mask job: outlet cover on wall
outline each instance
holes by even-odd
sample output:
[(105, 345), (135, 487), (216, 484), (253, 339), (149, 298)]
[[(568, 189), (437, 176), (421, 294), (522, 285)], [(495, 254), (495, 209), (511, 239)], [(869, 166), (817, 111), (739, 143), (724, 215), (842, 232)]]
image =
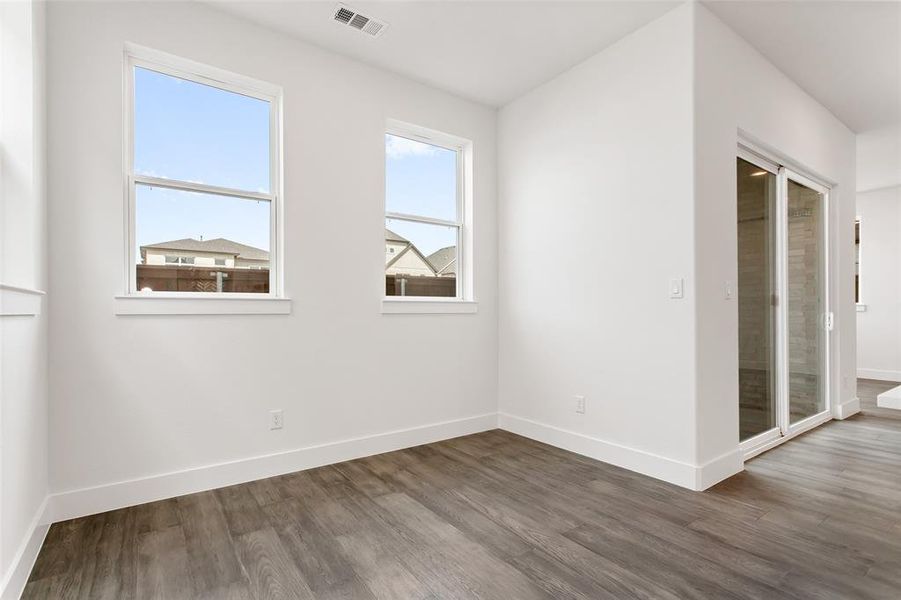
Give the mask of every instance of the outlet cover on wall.
[(276, 410), (271, 410), (269, 414), (269, 430), (282, 429), (284, 422), (283, 411), (281, 408)]
[(585, 396), (581, 395), (574, 395), (575, 403), (575, 412), (578, 414), (585, 414), (586, 410), (586, 401)]

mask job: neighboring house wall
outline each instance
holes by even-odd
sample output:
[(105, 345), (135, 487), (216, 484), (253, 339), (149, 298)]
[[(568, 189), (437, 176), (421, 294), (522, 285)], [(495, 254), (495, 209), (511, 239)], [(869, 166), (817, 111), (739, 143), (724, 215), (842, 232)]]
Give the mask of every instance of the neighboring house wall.
[(386, 270), (386, 274), (394, 274), (424, 276), (435, 276), (435, 272), (423, 257), (412, 247), (401, 254)]
[[(243, 266), (245, 265), (236, 265), (235, 256), (221, 254), (209, 253), (189, 252), (173, 250), (158, 250), (146, 249), (146, 264), (153, 265), (166, 265), (166, 256), (173, 256), (194, 258), (194, 266), (216, 266), (216, 259), (224, 260), (225, 264), (220, 266), (228, 267)], [(260, 262), (255, 260), (252, 264), (256, 265)], [(261, 264), (267, 264), (265, 260)]]
[(901, 185), (857, 194), (857, 214), (860, 218), (860, 252), (861, 256), (860, 299), (862, 312), (857, 313), (857, 335), (858, 353), (857, 372), (860, 377), (892, 381), (901, 381)]
[(386, 240), (386, 264), (392, 260), (404, 250), (408, 245), (409, 243)]
[(234, 266), (238, 268), (266, 269), (270, 268), (269, 267), (269, 262), (264, 260), (250, 260), (237, 257), (234, 262)]

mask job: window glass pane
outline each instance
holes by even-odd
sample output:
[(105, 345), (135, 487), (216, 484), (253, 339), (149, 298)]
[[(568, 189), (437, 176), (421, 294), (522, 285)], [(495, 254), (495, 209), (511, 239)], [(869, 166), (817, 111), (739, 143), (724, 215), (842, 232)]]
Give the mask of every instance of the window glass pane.
[(788, 341), (790, 422), (794, 423), (826, 410), (826, 382), (824, 377), (826, 370), (826, 333), (823, 326), (823, 321), (826, 304), (825, 277), (825, 247), (824, 242), (825, 212), (824, 195), (790, 179), (787, 186), (788, 233), (787, 298), (787, 329)]
[(429, 144), (386, 133), (385, 143), (386, 155), (386, 211), (453, 221), (457, 221), (457, 152)]
[(386, 283), (386, 296), (423, 296), (456, 297), (457, 253), (457, 227), (453, 227), (411, 222), (393, 219), (386, 219), (385, 239)]
[(269, 202), (166, 189), (138, 184), (136, 188), (136, 224), (137, 290), (143, 291), (269, 293), (270, 206)]
[(776, 311), (771, 298), (775, 288), (775, 261), (776, 228), (775, 221), (777, 176), (738, 157), (737, 162), (737, 222), (738, 276), (737, 287), (739, 354), (739, 439), (743, 441), (777, 426), (774, 323)]
[(174, 179), (264, 193), (270, 192), (269, 119), (269, 102), (137, 67), (134, 71), (134, 168), (137, 174)]

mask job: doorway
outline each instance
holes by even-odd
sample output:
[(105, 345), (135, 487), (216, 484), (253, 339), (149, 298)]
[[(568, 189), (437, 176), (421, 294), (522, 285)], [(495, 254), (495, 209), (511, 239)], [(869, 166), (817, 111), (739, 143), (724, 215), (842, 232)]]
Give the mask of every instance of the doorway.
[(832, 322), (828, 293), (828, 188), (797, 172), (741, 147), (737, 159), (738, 318), (739, 334), (739, 431), (741, 447), (748, 458), (830, 418), (829, 363)]

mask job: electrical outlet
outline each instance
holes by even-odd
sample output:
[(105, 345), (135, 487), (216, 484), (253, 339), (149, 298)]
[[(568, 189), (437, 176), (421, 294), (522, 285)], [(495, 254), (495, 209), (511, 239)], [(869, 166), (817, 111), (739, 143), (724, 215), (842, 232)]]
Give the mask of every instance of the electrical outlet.
[(585, 396), (579, 395), (574, 396), (575, 402), (575, 412), (578, 414), (585, 414), (586, 410), (586, 401)]
[(280, 429), (283, 428), (284, 420), (283, 411), (280, 409), (270, 411), (269, 416), (269, 426), (270, 430)]

